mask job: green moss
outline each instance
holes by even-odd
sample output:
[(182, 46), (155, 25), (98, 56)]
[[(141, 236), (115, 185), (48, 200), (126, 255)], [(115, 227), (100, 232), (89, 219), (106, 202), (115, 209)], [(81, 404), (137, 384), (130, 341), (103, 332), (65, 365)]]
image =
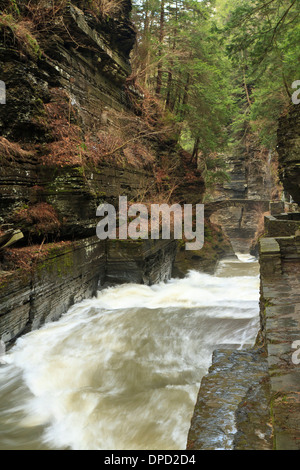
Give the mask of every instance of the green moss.
[[(22, 51), (35, 60), (39, 59), (41, 56), (41, 52), (40, 47), (37, 41), (26, 27), (24, 23), (15, 18), (12, 14), (3, 13), (0, 19), (0, 30), (4, 31), (4, 32), (9, 30), (12, 34), (14, 40), (16, 40), (18, 44)], [(13, 2), (16, 7), (17, 8), (16, 4)]]
[(7, 277), (3, 278), (5, 279), (0, 279), (0, 288), (1, 290), (6, 288), (10, 281), (11, 281), (10, 277), (8, 280)]
[(42, 271), (46, 271), (49, 274), (54, 274), (58, 276), (58, 277), (62, 277), (71, 271), (72, 271), (74, 263), (73, 256), (73, 252), (64, 252), (58, 248), (54, 248), (49, 251), (47, 257), (43, 262), (39, 263), (37, 269), (40, 275), (42, 274)]
[(79, 175), (84, 176), (85, 176), (85, 170), (83, 166), (78, 166), (73, 168), (75, 172), (77, 172)]
[(273, 303), (272, 303), (270, 298), (264, 298), (263, 300), (265, 308), (273, 306)]
[(36, 272), (41, 276), (44, 275), (43, 271), (50, 275), (51, 274), (57, 275), (61, 277), (72, 271), (74, 263), (73, 256), (73, 251), (72, 246), (56, 246), (54, 243), (47, 251), (44, 255), (43, 259), (39, 261), (36, 268)]
[(105, 198), (106, 196), (106, 192), (100, 191), (95, 191), (96, 197), (99, 198)]

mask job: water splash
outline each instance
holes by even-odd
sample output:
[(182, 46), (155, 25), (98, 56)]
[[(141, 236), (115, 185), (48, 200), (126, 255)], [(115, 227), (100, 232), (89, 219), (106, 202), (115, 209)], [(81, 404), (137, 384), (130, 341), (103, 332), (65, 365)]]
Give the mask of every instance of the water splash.
[[(191, 270), (185, 279), (176, 279), (152, 286), (126, 284), (102, 290), (96, 298), (86, 300), (74, 306), (59, 320), (20, 338), (13, 349), (5, 357), (6, 365), (0, 368), (0, 449), (110, 449), (179, 450), (185, 448), (187, 435), (201, 379), (210, 365), (212, 352), (220, 343), (239, 346), (253, 342), (258, 330), (258, 275), (237, 275), (231, 262), (221, 264), (217, 277)], [(247, 261), (249, 274), (249, 260), (237, 261), (241, 270)]]

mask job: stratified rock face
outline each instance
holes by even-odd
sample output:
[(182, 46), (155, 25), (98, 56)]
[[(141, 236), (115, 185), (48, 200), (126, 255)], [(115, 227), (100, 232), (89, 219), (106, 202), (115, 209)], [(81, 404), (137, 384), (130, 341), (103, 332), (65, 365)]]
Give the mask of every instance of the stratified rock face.
[[(118, 112), (129, 107), (128, 98), (124, 86), (130, 71), (129, 55), (135, 40), (135, 33), (129, 17), (132, 2), (124, 0), (122, 12), (112, 17), (102, 18), (79, 1), (65, 2), (65, 6), (55, 15), (43, 20), (42, 24), (36, 24), (25, 7), (38, 2), (23, 2), (21, 13), (35, 31), (29, 41), (35, 45), (36, 52), (21, 44), (18, 19), (4, 13), (2, 19), (10, 24), (0, 28), (0, 79), (6, 83), (6, 104), (0, 106), (0, 183), (1, 187), (0, 210), (0, 225), (16, 225), (25, 231), (26, 241), (30, 227), (20, 226), (18, 213), (25, 208), (34, 209), (41, 202), (52, 206), (61, 223), (58, 232), (51, 235), (62, 238), (95, 236), (96, 209), (102, 201), (115, 203), (119, 195), (134, 196), (148, 175), (142, 169), (139, 173), (133, 168), (127, 171), (112, 160), (108, 163), (99, 158), (101, 152), (94, 142), (100, 129), (108, 142), (110, 133), (105, 124), (107, 111)], [(80, 155), (85, 151), (86, 135), (90, 137), (90, 150), (95, 152), (95, 164), (90, 164), (91, 170), (85, 168)], [(44, 16), (48, 10), (45, 1), (41, 7)], [(8, 7), (9, 1), (1, 1), (2, 8)], [(26, 35), (30, 34), (29, 26)], [(64, 158), (59, 157), (64, 152)]]
[(280, 170), (280, 176), (285, 189), (292, 197), (294, 201), (300, 204), (300, 105), (293, 105), (288, 114), (280, 119), (278, 131), (278, 146), (277, 148), (279, 156)]
[(262, 148), (259, 143), (249, 137), (249, 142), (242, 142), (234, 148), (231, 154), (223, 155), (227, 165), (227, 172), (230, 177), (230, 181), (223, 183), (216, 192), (214, 199), (216, 200), (231, 199), (270, 200), (272, 191), (274, 188), (274, 183), (272, 175), (272, 161), (273, 155), (268, 149)]
[(170, 278), (171, 272), (176, 250), (176, 242), (172, 240), (135, 241), (130, 240), (126, 241), (113, 240), (99, 241), (97, 237), (91, 237), (73, 242), (62, 242), (49, 247), (47, 256), (36, 260), (35, 265), (30, 269), (11, 273), (7, 272), (0, 280), (0, 337), (6, 343), (11, 344), (18, 336), (38, 328), (46, 322), (56, 320), (74, 304), (86, 298), (95, 296), (99, 290), (113, 283), (119, 283), (130, 282), (151, 285)]
[(0, 42), (5, 46), (0, 49), (1, 79), (6, 83), (7, 95), (5, 106), (0, 106), (0, 127), (1, 135), (13, 141), (42, 142), (52, 137), (48, 134), (43, 118), (44, 114), (43, 104), (49, 101), (51, 88), (60, 87), (66, 91), (69, 97), (71, 107), (76, 106), (82, 123), (85, 127), (96, 127), (100, 124), (105, 106), (119, 110), (127, 104), (123, 86), (130, 72), (129, 54), (135, 40), (135, 32), (129, 19), (130, 1), (124, 0), (124, 8), (123, 15), (116, 18), (101, 19), (87, 9), (83, 10), (77, 6), (84, 2), (75, 1), (66, 3), (65, 9), (56, 17), (35, 32), (39, 49), (36, 53), (22, 50), (22, 46), (8, 33), (0, 35)]
[(220, 225), (230, 240), (234, 251), (244, 253), (249, 253), (258, 236), (262, 223), (262, 218), (264, 213), (269, 211), (269, 202), (276, 194), (277, 189), (276, 179), (274, 176), (274, 168), (276, 167), (275, 158), (272, 152), (268, 148), (263, 148), (254, 135), (248, 134), (233, 149), (231, 154), (223, 155), (227, 165), (227, 170), (230, 180), (218, 187), (213, 199), (210, 203), (206, 205), (207, 213), (209, 213), (211, 222)]
[[(129, 156), (131, 164), (119, 163), (111, 149), (123, 145), (123, 141), (111, 144), (116, 132), (114, 116), (126, 112), (133, 119), (137, 117), (132, 111), (125, 85), (130, 72), (129, 55), (135, 40), (135, 32), (129, 18), (131, 0), (123, 0), (122, 10), (105, 18), (91, 11), (92, 3), (79, 0), (50, 2), (43, 2), (41, 22), (37, 24), (27, 10), (38, 5), (38, 0), (14, 2), (20, 9), (22, 24), (19, 15), (9, 15), (11, 1), (0, 0), (1, 15), (0, 32), (0, 79), (6, 83), (6, 104), (0, 106), (0, 230), (19, 228), (24, 234), (23, 244), (16, 247), (14, 252), (0, 252), (0, 336), (6, 343), (14, 341), (19, 335), (41, 326), (44, 322), (57, 319), (74, 303), (91, 296), (106, 283), (136, 282), (150, 284), (170, 278), (177, 242), (157, 240), (153, 243), (101, 241), (96, 237), (96, 209), (103, 201), (117, 206), (119, 195), (127, 195), (129, 200), (137, 199), (154, 180), (148, 158), (141, 156), (138, 145)], [(51, 13), (50, 5), (64, 5), (56, 16)], [(29, 40), (22, 44), (22, 33)], [(48, 211), (50, 218), (46, 222), (44, 214)], [(25, 29), (28, 20), (32, 28)], [(30, 252), (35, 258), (25, 258)], [(131, 92), (136, 96), (137, 91), (131, 88)]]
[(106, 260), (105, 245), (100, 243), (98, 239), (94, 237), (73, 243), (68, 243), (53, 247), (49, 252), (46, 258), (36, 263), (34, 269), (21, 271), (14, 273), (8, 273), (0, 280), (0, 336), (6, 344), (11, 342), (21, 334), (28, 332), (41, 326), (44, 322), (58, 319), (73, 304), (96, 294), (97, 290), (104, 281), (105, 275), (105, 264)]
[[(36, 50), (21, 45), (18, 33), (19, 21), (16, 17), (12, 26), (17, 31), (14, 39), (11, 27), (0, 28), (0, 79), (5, 82), (7, 93), (5, 106), (0, 105), (0, 183), (1, 187), (0, 212), (0, 225), (19, 223), (19, 211), (35, 209), (37, 204), (46, 203), (54, 209), (60, 222), (59, 232), (51, 234), (63, 238), (84, 238), (95, 234), (96, 209), (102, 201), (117, 204), (119, 195), (125, 195), (132, 200), (138, 200), (144, 195), (149, 187), (155, 187), (153, 163), (161, 158), (163, 152), (168, 155), (175, 152), (173, 139), (168, 148), (165, 141), (146, 136), (142, 143), (131, 132), (137, 121), (143, 127), (143, 119), (132, 111), (132, 100), (141, 98), (134, 86), (126, 84), (131, 71), (129, 56), (135, 40), (135, 32), (129, 17), (131, 6), (130, 0), (122, 0), (122, 12), (105, 18), (96, 15), (85, 2), (74, 0), (70, 2), (54, 2), (55, 6), (65, 4), (61, 11), (49, 20), (40, 25), (34, 24), (32, 40)], [(199, 202), (204, 186), (199, 174), (193, 187), (182, 184), (179, 199), (188, 198), (187, 202)], [(24, 15), (28, 14), (26, 6), (36, 4), (38, 0), (23, 3)], [(127, 121), (134, 123), (122, 135), (122, 129), (128, 125)], [(120, 148), (125, 152), (121, 157), (114, 151)], [(184, 167), (177, 177), (183, 182)], [(18, 226), (25, 231), (26, 241), (28, 227)], [(2, 0), (3, 8), (11, 2)]]

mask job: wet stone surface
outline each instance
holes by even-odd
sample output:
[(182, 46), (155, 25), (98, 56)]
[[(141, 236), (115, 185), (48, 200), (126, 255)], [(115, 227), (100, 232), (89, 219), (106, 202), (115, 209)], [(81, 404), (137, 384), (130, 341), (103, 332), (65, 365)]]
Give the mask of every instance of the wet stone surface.
[(273, 445), (272, 440), (272, 429), (270, 424), (268, 364), (264, 350), (259, 348), (242, 350), (220, 349), (214, 351), (212, 363), (208, 373), (202, 381), (188, 437), (187, 450), (271, 450)]
[[(282, 275), (277, 278), (266, 277), (262, 282), (262, 302), (264, 309), (265, 326), (263, 332), (267, 346), (271, 393), (271, 409), (274, 439), (274, 449), (279, 450), (300, 450), (300, 364), (296, 363), (295, 359), (299, 359), (300, 354), (296, 355), (297, 350), (293, 347), (293, 343), (300, 340), (300, 280), (299, 276), (300, 258), (292, 260), (284, 255), (281, 249), (282, 259), (281, 263)], [(295, 353), (296, 358), (292, 359)]]

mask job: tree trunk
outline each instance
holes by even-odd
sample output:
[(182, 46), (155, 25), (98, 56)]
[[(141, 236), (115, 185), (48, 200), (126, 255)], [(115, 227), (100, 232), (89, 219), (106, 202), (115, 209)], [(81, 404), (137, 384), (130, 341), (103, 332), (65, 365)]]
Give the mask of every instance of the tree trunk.
[(192, 154), (190, 162), (191, 164), (195, 159), (196, 163), (197, 166), (197, 159), (199, 148), (200, 138), (198, 137), (196, 138), (195, 138), (193, 151)]
[[(173, 105), (171, 105), (171, 100), (173, 80), (173, 72), (172, 74), (173, 61), (174, 60), (170, 59), (169, 71), (168, 72), (167, 92), (166, 103), (166, 107), (172, 111), (174, 107), (174, 99), (173, 101)], [(175, 52), (176, 46), (177, 30), (178, 10), (178, 4), (177, 0), (176, 0), (175, 4), (176, 6), (175, 11), (175, 15), (176, 25), (174, 31), (173, 41), (172, 50), (172, 54), (176, 53)]]
[(161, 93), (162, 81), (162, 51), (164, 36), (165, 11), (165, 0), (161, 0), (160, 22), (159, 39), (159, 50), (158, 52), (159, 58), (157, 76), (157, 80), (156, 93), (159, 94)]

